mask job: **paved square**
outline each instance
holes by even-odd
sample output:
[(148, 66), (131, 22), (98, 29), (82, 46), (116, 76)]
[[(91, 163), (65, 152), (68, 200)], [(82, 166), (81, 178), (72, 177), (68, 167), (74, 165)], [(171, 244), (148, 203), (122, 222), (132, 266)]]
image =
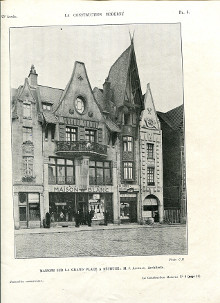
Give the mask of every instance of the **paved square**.
[(79, 230), (75, 228), (69, 228), (68, 230), (60, 232), (51, 230), (48, 232), (15, 234), (16, 254), (16, 258), (33, 258), (56, 257), (98, 256), (134, 256), (157, 255), (164, 255), (187, 254), (186, 226), (174, 226), (152, 227), (142, 226), (130, 228), (105, 228), (107, 229), (93, 227), (90, 229), (83, 227)]

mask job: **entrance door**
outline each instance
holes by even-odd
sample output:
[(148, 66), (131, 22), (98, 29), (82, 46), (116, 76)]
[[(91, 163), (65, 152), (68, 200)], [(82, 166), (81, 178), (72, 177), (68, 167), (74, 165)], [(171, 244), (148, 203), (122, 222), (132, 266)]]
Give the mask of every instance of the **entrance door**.
[(123, 201), (121, 198), (120, 207), (120, 215), (121, 223), (133, 223), (137, 222), (137, 203), (135, 200), (131, 201), (123, 199)]

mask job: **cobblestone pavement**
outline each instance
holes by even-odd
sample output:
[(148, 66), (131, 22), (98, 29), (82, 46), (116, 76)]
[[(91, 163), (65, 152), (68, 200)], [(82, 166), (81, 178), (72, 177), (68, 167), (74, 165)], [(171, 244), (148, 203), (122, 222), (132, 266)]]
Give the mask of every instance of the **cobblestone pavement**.
[(65, 231), (63, 229), (59, 230), (52, 230), (46, 231), (42, 229), (39, 232), (35, 231), (18, 231), (15, 234), (16, 258), (32, 258), (55, 257), (99, 256), (101, 257), (108, 256), (133, 256), (156, 255), (164, 255), (187, 254), (186, 225), (178, 225), (176, 226), (150, 227), (148, 226), (136, 226), (125, 228), (90, 228), (83, 227), (79, 230), (75, 228), (69, 229)]

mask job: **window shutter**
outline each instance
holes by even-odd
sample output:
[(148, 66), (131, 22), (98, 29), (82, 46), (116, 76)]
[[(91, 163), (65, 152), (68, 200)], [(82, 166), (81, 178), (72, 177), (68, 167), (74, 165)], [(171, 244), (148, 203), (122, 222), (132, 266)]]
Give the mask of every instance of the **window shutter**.
[(79, 133), (78, 140), (80, 141), (81, 140), (85, 140), (85, 131), (84, 127), (79, 127), (78, 129)]
[(102, 135), (102, 129), (98, 129), (98, 142), (101, 143), (102, 143), (103, 140)]
[(66, 140), (65, 136), (66, 138), (66, 128), (64, 124), (60, 124), (62, 125), (59, 125), (59, 141), (65, 141)]

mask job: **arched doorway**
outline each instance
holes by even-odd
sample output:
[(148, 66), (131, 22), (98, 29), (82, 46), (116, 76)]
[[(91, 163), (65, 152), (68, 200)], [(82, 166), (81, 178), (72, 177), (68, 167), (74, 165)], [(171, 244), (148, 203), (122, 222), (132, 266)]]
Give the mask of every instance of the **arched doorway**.
[(146, 196), (143, 202), (143, 217), (146, 218), (154, 218), (154, 222), (159, 222), (159, 210), (158, 205), (159, 207), (159, 201), (157, 197), (153, 195)]

